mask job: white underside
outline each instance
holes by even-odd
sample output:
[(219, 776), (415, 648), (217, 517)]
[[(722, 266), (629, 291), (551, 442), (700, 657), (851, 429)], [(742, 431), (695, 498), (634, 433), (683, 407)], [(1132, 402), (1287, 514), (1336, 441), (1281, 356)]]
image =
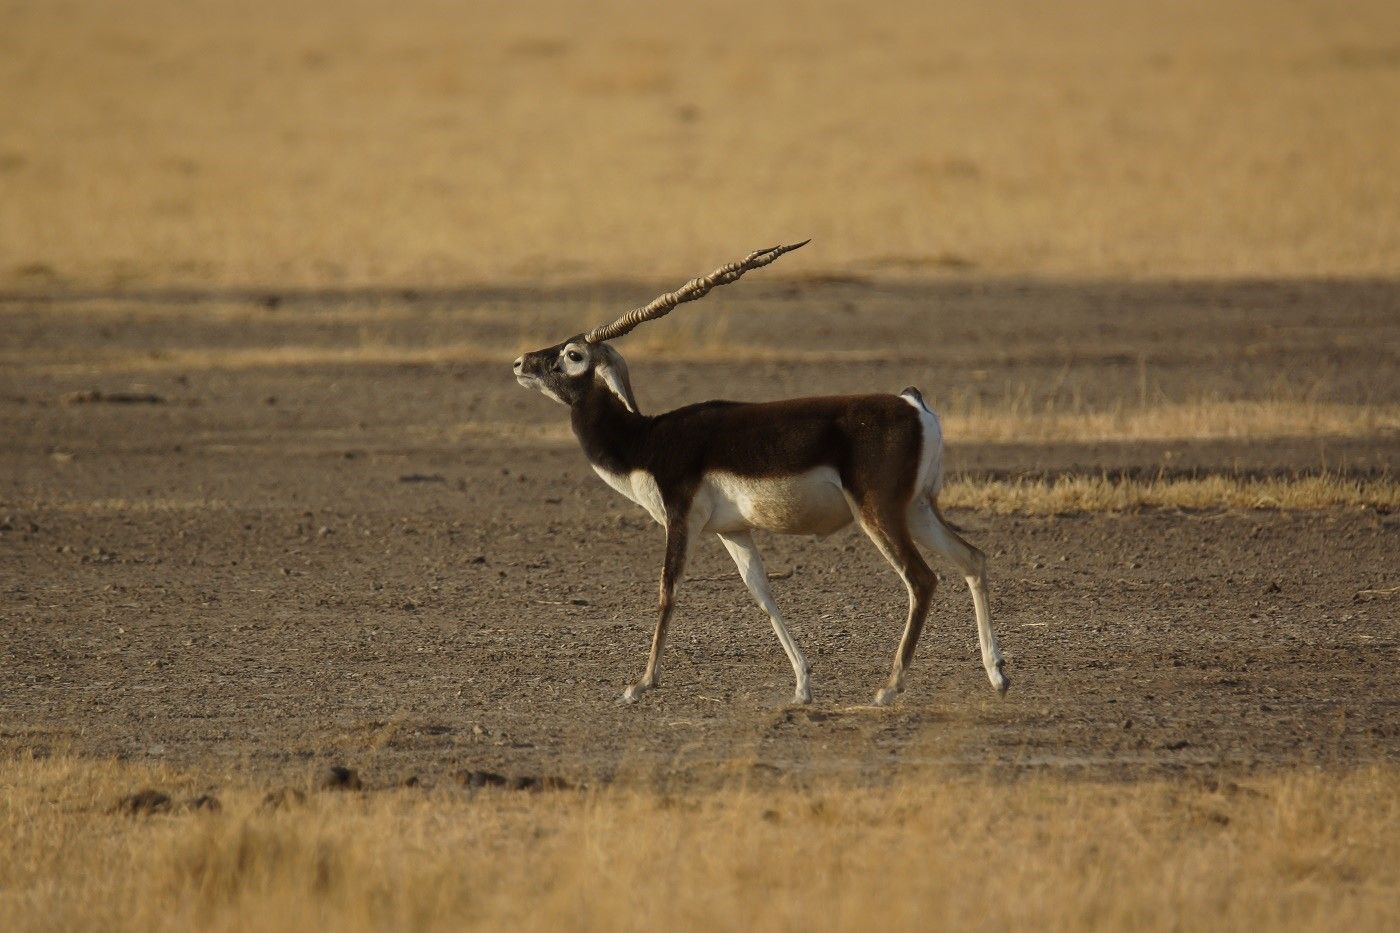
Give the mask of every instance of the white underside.
[(853, 518), (849, 502), (836, 469), (820, 467), (803, 473), (783, 477), (753, 478), (718, 472), (707, 475), (696, 497), (695, 509), (709, 512), (709, 520), (704, 530), (709, 532), (733, 533), (753, 529), (760, 529), (776, 533), (826, 535), (845, 527)]
[[(704, 526), (691, 532), (732, 533), (756, 529), (788, 534), (829, 534), (850, 524), (853, 516), (837, 472), (830, 467), (821, 467), (796, 475), (772, 478), (749, 478), (721, 472), (707, 474), (691, 503), (692, 514), (708, 516)], [(665, 508), (655, 480), (646, 471), (637, 470), (626, 475), (613, 473), (595, 465), (594, 470), (611, 487), (646, 510), (658, 523), (665, 524)]]

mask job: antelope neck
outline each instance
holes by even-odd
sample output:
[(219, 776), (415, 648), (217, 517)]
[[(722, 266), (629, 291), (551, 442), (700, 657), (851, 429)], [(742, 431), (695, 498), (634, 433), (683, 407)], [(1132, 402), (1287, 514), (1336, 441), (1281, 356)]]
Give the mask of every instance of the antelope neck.
[(574, 432), (590, 462), (613, 473), (625, 474), (642, 467), (642, 454), (653, 422), (652, 418), (630, 410), (612, 392), (595, 381), (571, 407), (571, 421)]

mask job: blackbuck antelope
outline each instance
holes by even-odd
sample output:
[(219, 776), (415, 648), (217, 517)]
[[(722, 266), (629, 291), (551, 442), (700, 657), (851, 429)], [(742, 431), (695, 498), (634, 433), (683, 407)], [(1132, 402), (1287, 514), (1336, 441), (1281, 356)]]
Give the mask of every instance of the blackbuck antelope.
[(796, 675), (795, 703), (811, 702), (810, 666), (786, 628), (750, 532), (757, 529), (786, 534), (829, 535), (855, 520), (904, 580), (911, 598), (908, 617), (888, 682), (875, 696), (876, 705), (890, 704), (902, 689), (938, 580), (917, 545), (942, 553), (960, 569), (972, 591), (983, 665), (992, 685), (1001, 693), (1009, 689), (1001, 654), (989, 621), (985, 554), (964, 540), (944, 519), (936, 503), (942, 480), (942, 439), (939, 419), (913, 387), (900, 393), (808, 398), (762, 403), (708, 401), (650, 417), (640, 412), (622, 355), (607, 342), (771, 261), (805, 243), (760, 250), (604, 325), (513, 361), (518, 382), (570, 407), (572, 427), (592, 467), (608, 485), (643, 507), (666, 529), (666, 545), (660, 583), (660, 611), (645, 672), (622, 696), (629, 703), (656, 686), (677, 586), (693, 543), (701, 533), (715, 533), (736, 563), (743, 580), (769, 618)]

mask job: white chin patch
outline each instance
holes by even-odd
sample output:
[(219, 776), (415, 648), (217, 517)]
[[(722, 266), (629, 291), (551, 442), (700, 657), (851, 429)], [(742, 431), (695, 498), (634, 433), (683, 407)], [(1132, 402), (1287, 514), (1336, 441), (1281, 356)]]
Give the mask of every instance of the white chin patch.
[(544, 394), (555, 401), (567, 407), (569, 405), (568, 401), (548, 387), (544, 384), (540, 384), (536, 387)]
[(521, 375), (517, 377), (517, 382), (522, 386), (528, 389), (537, 390), (551, 399), (567, 407), (569, 403), (540, 380), (534, 377)]

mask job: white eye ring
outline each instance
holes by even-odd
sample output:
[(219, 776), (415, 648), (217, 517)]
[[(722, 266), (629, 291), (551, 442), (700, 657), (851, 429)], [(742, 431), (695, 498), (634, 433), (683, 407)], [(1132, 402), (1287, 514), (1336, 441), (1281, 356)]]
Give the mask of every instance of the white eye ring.
[(567, 352), (567, 355), (570, 360), (574, 362), (581, 362), (583, 358), (579, 352), (571, 350)]

